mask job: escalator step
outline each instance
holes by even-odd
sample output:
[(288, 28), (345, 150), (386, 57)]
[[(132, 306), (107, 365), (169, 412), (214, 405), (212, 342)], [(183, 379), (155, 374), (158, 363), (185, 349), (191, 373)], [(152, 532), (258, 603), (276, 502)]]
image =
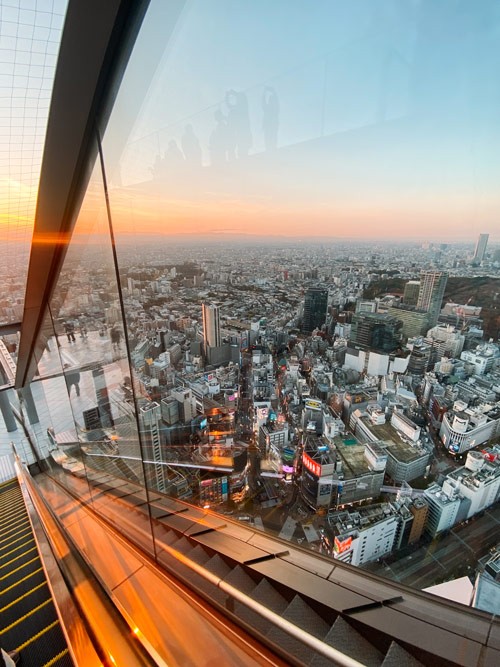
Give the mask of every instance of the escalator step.
[(16, 648), (20, 653), (22, 667), (39, 667), (48, 663), (61, 653), (67, 648), (65, 640), (58, 620), (54, 620), (35, 635), (32, 636)]
[(232, 585), (239, 590), (248, 595), (256, 588), (257, 584), (244, 570), (240, 565), (237, 565), (227, 576), (224, 581), (229, 584)]
[[(324, 642), (330, 646), (337, 649), (348, 656), (360, 662), (367, 667), (380, 667), (383, 660), (383, 655), (345, 620), (340, 615), (324, 639)], [(315, 667), (328, 667), (330, 661), (320, 655), (316, 655), (311, 662), (311, 665)]]
[(34, 555), (30, 553), (23, 558), (21, 563), (7, 574), (0, 576), (0, 586), (4, 591), (12, 585), (32, 572), (41, 566), (40, 560), (38, 554)]
[(28, 592), (39, 584), (45, 581), (45, 576), (40, 562), (33, 571), (28, 572), (9, 586), (3, 587), (0, 591), (0, 606), (3, 608), (24, 594)]
[(198, 545), (190, 552), (189, 556), (193, 561), (200, 565), (205, 565), (209, 561), (211, 557), (209, 553), (199, 545)]
[[(287, 601), (266, 579), (262, 579), (252, 592), (252, 598), (274, 612), (280, 614), (285, 610), (288, 605)], [(234, 607), (236, 615), (261, 634), (265, 634), (269, 630), (270, 622), (255, 612), (236, 600)]]
[(205, 563), (206, 569), (213, 573), (221, 578), (223, 578), (227, 576), (231, 570), (231, 566), (222, 558), (216, 553), (210, 560)]
[(16, 540), (16, 544), (11, 544), (8, 551), (6, 551), (0, 555), (0, 569), (3, 565), (7, 561), (11, 558), (13, 558), (21, 553), (35, 544), (35, 541), (33, 535), (26, 535), (25, 539)]
[(68, 648), (66, 648), (43, 665), (42, 667), (73, 667), (73, 662), (70, 656)]
[(404, 667), (424, 667), (422, 663), (415, 658), (402, 647), (394, 641), (391, 644), (382, 664), (382, 667), (400, 667), (404, 664)]
[(6, 645), (15, 648), (22, 643), (28, 638), (36, 635), (58, 618), (54, 607), (52, 603), (52, 598), (49, 597), (37, 607), (26, 611), (24, 615), (14, 621), (12, 625), (8, 626), (0, 632), (0, 641)]
[(20, 664), (24, 667), (71, 667), (73, 663), (64, 638), (45, 576), (22, 494), (17, 481), (9, 487), (0, 487), (0, 645), (6, 650), (17, 650), (20, 654)]
[[(283, 613), (282, 617), (308, 633), (321, 640), (328, 632), (329, 626), (300, 596), (296, 595)], [(294, 637), (277, 627), (272, 627), (267, 634), (269, 639), (279, 646), (283, 646), (295, 657), (307, 663), (311, 659), (312, 651), (309, 647)]]
[(12, 624), (23, 612), (26, 608), (26, 604), (34, 608), (40, 604), (48, 597), (49, 593), (47, 582), (44, 580), (23, 594), (19, 595), (12, 601), (0, 609), (0, 628), (4, 628)]
[(191, 542), (185, 537), (181, 536), (174, 544), (170, 545), (175, 549), (185, 555), (189, 555), (189, 553), (193, 550), (195, 545)]

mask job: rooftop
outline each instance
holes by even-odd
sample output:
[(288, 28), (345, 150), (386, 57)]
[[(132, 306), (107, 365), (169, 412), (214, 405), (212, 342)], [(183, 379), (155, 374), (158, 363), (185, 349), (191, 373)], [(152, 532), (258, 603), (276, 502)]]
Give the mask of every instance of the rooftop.
[(425, 446), (419, 441), (415, 444), (402, 440), (397, 430), (388, 421), (384, 424), (378, 425), (373, 424), (370, 420), (365, 417), (361, 417), (362, 421), (370, 430), (374, 434), (378, 440), (383, 441), (387, 449), (397, 460), (405, 463), (409, 463), (416, 460), (427, 453)]

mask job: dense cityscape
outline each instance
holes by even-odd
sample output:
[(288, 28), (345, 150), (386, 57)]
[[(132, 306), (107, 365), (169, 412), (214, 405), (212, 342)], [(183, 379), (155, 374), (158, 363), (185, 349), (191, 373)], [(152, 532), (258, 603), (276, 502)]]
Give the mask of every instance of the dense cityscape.
[[(62, 355), (82, 378), (82, 389), (97, 405), (82, 411), (82, 440), (90, 439), (84, 431), (97, 430), (102, 434), (82, 449), (90, 456), (104, 453), (114, 463), (130, 454), (126, 422), (135, 398), (143, 440), (147, 450), (146, 483), (161, 492), (193, 502), (348, 563), (366, 567), (419, 588), (474, 572), (479, 556), (490, 559), (499, 517), (494, 513), (500, 494), (500, 361), (498, 308), (500, 249), (488, 246), (488, 234), (481, 234), (475, 247), (440, 243), (393, 245), (350, 243), (254, 242), (247, 239), (148, 247), (119, 246), (121, 295), (110, 292), (110, 273), (96, 250), (95, 264), (68, 259), (57, 310), (58, 342)], [(127, 336), (133, 380), (126, 375), (108, 395), (83, 380), (88, 352), (100, 341), (109, 341), (108, 364), (123, 356), (125, 332), (120, 327), (122, 305), (127, 319)], [(448, 565), (435, 557), (430, 565), (425, 555), (432, 540), (449, 539), (452, 529), (468, 531), (470, 519), (486, 522), (469, 553)], [(15, 322), (22, 299), (10, 278), (11, 289), (0, 302), (2, 320)], [(463, 545), (442, 542), (447, 557)], [(65, 372), (69, 390), (75, 383), (80, 399), (80, 382)], [(410, 559), (421, 548), (422, 559), (417, 566)], [(51, 432), (54, 445), (63, 444), (56, 431)], [(66, 468), (76, 474), (79, 464), (66, 463)]]

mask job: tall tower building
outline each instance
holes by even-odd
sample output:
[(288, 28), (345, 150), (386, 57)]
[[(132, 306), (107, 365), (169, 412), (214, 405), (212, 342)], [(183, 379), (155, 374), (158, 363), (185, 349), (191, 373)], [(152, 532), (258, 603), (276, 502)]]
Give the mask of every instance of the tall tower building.
[(320, 329), (326, 322), (328, 295), (328, 290), (323, 288), (309, 288), (305, 294), (302, 333), (310, 333), (316, 328)]
[(417, 305), (420, 288), (420, 281), (414, 280), (409, 280), (405, 285), (404, 291), (403, 302), (408, 305), (416, 306)]
[(144, 457), (148, 462), (145, 468), (148, 483), (155, 487), (159, 492), (167, 492), (166, 469), (163, 463), (164, 459), (160, 433), (160, 425), (161, 409), (159, 404), (155, 402), (151, 402), (140, 408), (139, 413), (139, 421), (143, 437), (144, 447)]
[(487, 245), (489, 238), (489, 234), (483, 234), (485, 233), (479, 235), (476, 245), (474, 254), (472, 262), (474, 264), (479, 264), (483, 261), (485, 254)]
[(219, 347), (221, 344), (220, 321), (219, 316), (219, 307), (213, 304), (202, 304), (203, 331), (205, 347)]
[(429, 315), (429, 327), (431, 328), (436, 325), (438, 318), (445, 290), (448, 276), (447, 272), (427, 270), (428, 271), (421, 271), (420, 278), (420, 286), (417, 304), (417, 309), (427, 311)]

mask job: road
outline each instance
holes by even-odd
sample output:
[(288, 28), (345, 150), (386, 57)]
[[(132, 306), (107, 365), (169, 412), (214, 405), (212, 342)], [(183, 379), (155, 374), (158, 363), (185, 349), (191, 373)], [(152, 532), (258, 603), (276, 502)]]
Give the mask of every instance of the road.
[(448, 534), (440, 536), (427, 545), (422, 546), (406, 556), (398, 560), (386, 559), (380, 563), (369, 563), (366, 568), (373, 572), (419, 589), (425, 588), (442, 582), (451, 580), (475, 571), (478, 559), (485, 555), (491, 547), (498, 543), (500, 532), (500, 504), (498, 503), (482, 515), (452, 529)]

